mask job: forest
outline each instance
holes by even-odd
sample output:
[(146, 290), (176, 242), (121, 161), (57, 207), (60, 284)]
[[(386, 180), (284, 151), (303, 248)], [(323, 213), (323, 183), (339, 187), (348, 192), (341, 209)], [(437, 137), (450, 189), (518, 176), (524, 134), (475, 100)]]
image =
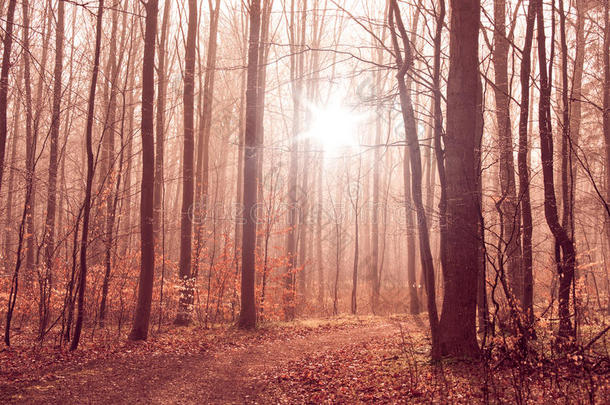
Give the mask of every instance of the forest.
[(0, 0), (0, 287), (0, 403), (607, 403), (610, 389), (610, 0)]

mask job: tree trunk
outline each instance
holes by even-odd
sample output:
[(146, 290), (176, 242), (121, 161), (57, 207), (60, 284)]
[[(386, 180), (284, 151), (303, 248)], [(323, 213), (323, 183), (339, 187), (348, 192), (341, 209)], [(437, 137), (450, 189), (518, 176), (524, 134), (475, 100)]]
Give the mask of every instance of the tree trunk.
[(544, 188), (544, 208), (546, 221), (555, 239), (556, 244), (561, 250), (561, 257), (557, 257), (557, 261), (559, 280), (559, 314), (560, 322), (558, 336), (562, 338), (572, 337), (574, 332), (569, 312), (570, 292), (574, 273), (575, 261), (575, 251), (573, 241), (559, 222), (555, 193), (553, 165), (553, 144), (551, 124), (551, 110), (550, 99), (551, 93), (553, 44), (551, 44), (551, 60), (547, 71), (544, 19), (544, 13), (541, 0), (536, 0), (537, 8), (538, 38), (538, 47), (540, 82), (539, 119), (541, 154)]
[(443, 126), (442, 101), (441, 84), (441, 71), (442, 33), (445, 15), (445, 0), (439, 0), (440, 8), (436, 22), (436, 30), (434, 40), (433, 82), (434, 138), (434, 148), (440, 188), (440, 192), (438, 209), (439, 225), (439, 241), (440, 261), (443, 272), (447, 265), (446, 241), (447, 237), (447, 178), (445, 168), (445, 158)]
[(295, 274), (297, 266), (297, 259), (296, 255), (299, 213), (298, 177), (299, 167), (299, 151), (298, 138), (301, 128), (301, 102), (303, 67), (303, 56), (299, 51), (302, 39), (299, 29), (299, 24), (303, 34), (305, 29), (304, 24), (305, 12), (301, 24), (295, 23), (295, 15), (299, 13), (295, 8), (295, 1), (291, 2), (289, 33), (291, 54), (290, 65), (290, 72), (292, 87), (293, 110), (292, 131), (290, 138), (290, 159), (288, 179), (288, 232), (286, 240), (286, 253), (288, 257), (288, 262), (284, 276), (283, 307), (285, 320), (292, 320), (295, 315)]
[(7, 128), (8, 85), (9, 72), (11, 65), (10, 59), (13, 39), (13, 23), (16, 4), (16, 0), (10, 0), (8, 6), (6, 18), (6, 26), (4, 34), (3, 47), (3, 54), (0, 75), (0, 189), (1, 189), (5, 163), (5, 152), (8, 129)]
[(184, 132), (182, 205), (181, 214), (181, 228), (179, 272), (181, 287), (178, 313), (175, 321), (176, 325), (188, 325), (191, 321), (191, 309), (194, 297), (194, 281), (191, 274), (192, 248), (192, 223), (194, 190), (194, 77), (196, 48), (197, 0), (189, 0), (189, 7), (188, 28), (186, 44), (184, 79)]
[(52, 287), (53, 262), (55, 253), (55, 220), (57, 201), (58, 146), (59, 136), (62, 87), (63, 55), (64, 31), (64, 2), (60, 1), (58, 5), (56, 28), (55, 58), (52, 115), (51, 121), (50, 136), (49, 169), (48, 184), (48, 195), (46, 212), (44, 245), (45, 251), (46, 280), (48, 284), (44, 287), (47, 292), (44, 297), (46, 301), (46, 309), (42, 315), (39, 330), (41, 337), (44, 333), (48, 322), (48, 313), (51, 295)]
[(529, 325), (533, 322), (533, 285), (532, 262), (533, 258), (532, 243), (533, 224), (530, 194), (530, 173), (528, 161), (528, 135), (529, 107), (530, 103), (529, 94), (531, 67), (531, 51), (536, 13), (535, 2), (530, 2), (528, 6), (525, 38), (520, 69), (521, 91), (519, 130), (518, 164), (519, 180), (519, 199), (521, 203), (520, 209), (522, 224), (522, 243), (523, 249), (522, 264), (524, 284), (523, 297), (523, 310), (526, 314)]
[(155, 242), (158, 246), (160, 239), (161, 224), (163, 220), (163, 199), (164, 177), (165, 122), (166, 106), (166, 98), (168, 79), (166, 70), (167, 56), (167, 35), (172, 1), (165, 0), (162, 20), (161, 31), (158, 53), (158, 69), (157, 73), (158, 79), (156, 121), (156, 131), (154, 189), (154, 218), (153, 222), (155, 238)]
[(216, 66), (217, 36), (220, 0), (216, 0), (215, 8), (212, 8), (212, 0), (208, 1), (210, 12), (210, 26), (203, 92), (203, 106), (200, 119), (200, 126), (198, 143), (197, 158), (195, 195), (196, 199), (194, 207), (197, 218), (195, 226), (196, 230), (195, 242), (196, 246), (196, 253), (194, 275), (198, 274), (198, 269), (201, 252), (204, 243), (202, 240), (208, 200), (209, 176), (209, 144), (212, 120), (213, 100)]
[(509, 42), (506, 31), (506, 0), (494, 0), (494, 41), (495, 45), (492, 55), (495, 77), (494, 88), (499, 150), (501, 201), (500, 205), (503, 217), (503, 239), (501, 243), (501, 256), (507, 261), (508, 281), (511, 291), (517, 302), (522, 303), (523, 297), (523, 279), (521, 269), (521, 250), (519, 234), (519, 224), (518, 201), (516, 197), (516, 191), (510, 111), (510, 102), (511, 92), (508, 79), (508, 64)]
[(94, 56), (94, 62), (89, 95), (86, 128), (87, 170), (87, 174), (85, 195), (83, 205), (83, 224), (80, 247), (80, 265), (78, 293), (78, 313), (71, 345), (70, 350), (76, 350), (78, 346), (84, 319), (85, 305), (84, 299), (86, 287), (87, 267), (87, 252), (92, 189), (94, 174), (94, 160), (92, 144), (92, 137), (94, 116), (95, 98), (99, 68), (99, 63), (101, 44), (102, 25), (103, 19), (104, 0), (100, 0), (98, 8), (96, 24), (96, 36)]
[(28, 0), (22, 1), (22, 16), (23, 20), (22, 41), (24, 53), (23, 55), (26, 116), (26, 159), (25, 167), (26, 187), (32, 189), (26, 209), (26, 223), (27, 228), (25, 236), (26, 245), (25, 254), (25, 269), (28, 275), (28, 280), (33, 277), (34, 265), (34, 252), (35, 248), (34, 233), (34, 220), (35, 192), (35, 183), (34, 172), (36, 148), (36, 134), (34, 130), (34, 115), (32, 98), (31, 77), (30, 28), (30, 8)]
[(444, 296), (442, 314), (439, 325), (441, 354), (458, 357), (475, 357), (480, 355), (476, 337), (476, 289), (478, 269), (478, 218), (476, 196), (477, 195), (475, 173), (476, 162), (475, 153), (475, 144), (477, 115), (478, 43), (480, 16), (480, 2), (476, 0), (451, 0), (450, 64), (447, 94), (447, 127), (445, 139), (446, 198), (446, 243), (447, 255), (443, 274), (444, 282)]
[[(429, 239), (429, 233), (421, 186), (422, 180), (422, 174), (421, 155), (412, 101), (405, 80), (406, 75), (413, 65), (412, 51), (396, 0), (391, 0), (390, 7), (389, 22), (396, 59), (399, 69), (397, 76), (402, 116), (405, 128), (406, 141), (410, 158), (410, 166), (412, 175), (411, 188), (417, 218), (421, 266), (422, 266), (426, 288), (427, 297), (428, 315), (431, 333), (432, 347), (432, 358), (437, 358), (439, 354), (438, 318), (435, 295), (434, 268)], [(402, 57), (394, 24), (394, 18), (402, 38), (405, 57)]]
[(354, 226), (354, 256), (352, 276), (351, 312), (354, 316), (357, 311), (357, 293), (358, 277), (359, 243), (359, 203), (361, 174), (362, 158), (363, 157), (359, 156), (359, 165), (356, 180), (356, 185), (355, 196), (351, 195), (352, 190), (349, 188), (350, 196), (350, 200), (352, 204), (352, 208), (354, 209), (354, 217), (355, 221)]
[(142, 119), (141, 123), (142, 143), (142, 171), (140, 205), (140, 232), (141, 246), (140, 253), (141, 257), (138, 296), (132, 328), (129, 336), (129, 340), (146, 340), (148, 335), (154, 277), (154, 263), (155, 257), (153, 225), (154, 209), (154, 117), (154, 72), (155, 46), (157, 31), (158, 0), (148, 0), (145, 7), (146, 11), (142, 79)]
[[(605, 0), (604, 5), (604, 13), (606, 24), (604, 28), (604, 47), (602, 50), (604, 70), (604, 94), (602, 110), (603, 108), (603, 124), (604, 138), (606, 149), (606, 204), (610, 203), (610, 10), (610, 0)], [(608, 216), (606, 224), (606, 237), (610, 245), (610, 218)], [(608, 309), (610, 312), (610, 304), (608, 304)]]
[(260, 0), (252, 0), (250, 6), (250, 24), (247, 73), (246, 108), (246, 117), (244, 143), (243, 197), (244, 217), (242, 239), (242, 267), (241, 290), (241, 310), (238, 324), (241, 329), (253, 329), (256, 325), (255, 280), (255, 260), (257, 216), (256, 209), (257, 200), (258, 166), (257, 150), (258, 144), (257, 130), (258, 96), (257, 97), (259, 44), (260, 28)]

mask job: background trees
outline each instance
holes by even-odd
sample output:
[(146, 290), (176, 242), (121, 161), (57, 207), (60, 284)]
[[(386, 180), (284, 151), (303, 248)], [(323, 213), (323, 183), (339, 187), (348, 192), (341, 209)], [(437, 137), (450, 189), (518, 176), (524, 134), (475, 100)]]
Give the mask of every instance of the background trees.
[(8, 343), (13, 322), (43, 339), (78, 342), (82, 329), (121, 336), (128, 319), (133, 319), (132, 339), (146, 339), (152, 315), (162, 329), (177, 324), (237, 323), (246, 329), (258, 321), (350, 313), (427, 312), (436, 354), (476, 356), (483, 337), (475, 332), (516, 333), (545, 325), (564, 336), (579, 337), (578, 323), (607, 314), (609, 288), (607, 271), (609, 131), (608, 2), (476, 1), (413, 0), (340, 4), (328, 0), (165, 2), (159, 31), (157, 27), (158, 1), (86, 4), (67, 2), (5, 2), (0, 10), (4, 24), (0, 88), (0, 175), (0, 218), (4, 227), (0, 305)]

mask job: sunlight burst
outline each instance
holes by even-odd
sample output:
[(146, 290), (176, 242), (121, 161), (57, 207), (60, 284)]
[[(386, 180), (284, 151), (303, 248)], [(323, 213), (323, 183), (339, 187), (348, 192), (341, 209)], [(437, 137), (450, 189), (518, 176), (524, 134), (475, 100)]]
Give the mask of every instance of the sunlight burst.
[(346, 149), (358, 147), (359, 143), (357, 134), (358, 130), (357, 128), (358, 122), (362, 121), (362, 117), (358, 114), (344, 106), (337, 103), (332, 103), (323, 107), (317, 106), (311, 106), (312, 118), (311, 125), (307, 135), (321, 146), (324, 152), (330, 155), (335, 155), (340, 153)]

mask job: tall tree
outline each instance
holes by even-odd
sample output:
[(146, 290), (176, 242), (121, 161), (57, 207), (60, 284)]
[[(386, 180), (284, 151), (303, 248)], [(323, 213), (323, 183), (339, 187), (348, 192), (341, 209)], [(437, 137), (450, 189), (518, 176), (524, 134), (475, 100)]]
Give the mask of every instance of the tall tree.
[[(106, 176), (108, 180), (105, 203), (105, 227), (104, 236), (105, 250), (104, 265), (105, 269), (100, 304), (99, 317), (100, 325), (103, 325), (106, 314), (106, 307), (113, 262), (115, 224), (116, 218), (116, 209), (119, 195), (122, 167), (116, 167), (115, 140), (115, 133), (118, 132), (123, 140), (123, 127), (125, 106), (123, 104), (123, 114), (119, 132), (117, 129), (117, 110), (119, 87), (119, 79), (120, 67), (123, 63), (123, 58), (125, 54), (125, 47), (128, 29), (126, 12), (122, 12), (122, 30), (120, 41), (117, 41), (117, 35), (114, 31), (118, 31), (119, 13), (120, 2), (117, 1), (112, 14), (112, 21), (113, 33), (111, 39), (110, 53), (107, 68), (108, 74), (107, 78), (110, 88), (108, 100), (106, 119), (103, 138), (105, 155), (108, 163)], [(119, 156), (119, 166), (123, 164), (124, 158), (123, 148), (121, 146)], [(129, 56), (127, 74), (130, 70), (131, 56), (132, 52), (128, 52)], [(118, 55), (112, 56), (117, 53), (118, 46)]]
[[(607, 168), (610, 168), (610, 17), (610, 0), (605, 0), (604, 5), (604, 15), (606, 23), (604, 27), (604, 42), (602, 51), (604, 70), (604, 80), (603, 84), (604, 88), (602, 122), (606, 147), (606, 203), (610, 203), (610, 170)], [(606, 225), (606, 233), (607, 241), (610, 247), (610, 218), (608, 218)], [(610, 310), (610, 303), (607, 308)]]
[(87, 166), (87, 173), (85, 195), (83, 205), (83, 223), (80, 247), (80, 269), (78, 279), (78, 313), (70, 349), (75, 351), (78, 346), (84, 320), (85, 310), (85, 296), (87, 272), (87, 252), (92, 189), (95, 169), (92, 142), (92, 137), (95, 106), (95, 98), (99, 69), (99, 65), (104, 5), (104, 0), (100, 0), (97, 13), (96, 24), (96, 34), (93, 69), (89, 95), (85, 136), (86, 140)]
[(257, 157), (257, 112), (259, 107), (257, 101), (258, 67), (260, 28), (260, 0), (251, 0), (249, 12), (250, 16), (250, 23), (247, 74), (246, 105), (246, 116), (244, 144), (243, 191), (243, 210), (244, 216), (242, 236), (242, 266), (241, 289), (241, 309), (238, 324), (241, 329), (253, 329), (256, 325), (255, 276), (256, 226), (257, 222), (256, 212), (258, 172)]
[(451, 7), (449, 73), (447, 87), (447, 124), (445, 140), (446, 200), (447, 213), (446, 262), (443, 270), (444, 288), (444, 299), (439, 326), (440, 354), (461, 357), (478, 357), (479, 351), (476, 335), (476, 291), (478, 268), (478, 230), (477, 193), (475, 145), (477, 115), (478, 41), (480, 18), (480, 2), (476, 0), (450, 0)]
[(54, 77), (52, 115), (50, 133), (49, 170), (48, 183), (48, 194), (44, 235), (43, 239), (45, 251), (45, 258), (46, 274), (45, 279), (47, 284), (45, 287), (46, 292), (44, 297), (47, 301), (44, 312), (41, 317), (40, 334), (43, 335), (47, 325), (48, 317), (48, 311), (52, 287), (53, 262), (55, 253), (55, 220), (57, 201), (58, 146), (59, 138), (62, 86), (64, 27), (64, 1), (59, 1), (58, 5), (56, 25)]
[(158, 68), (157, 73), (158, 79), (156, 121), (156, 141), (154, 198), (154, 230), (156, 243), (159, 243), (161, 224), (163, 217), (162, 213), (163, 207), (164, 169), (165, 130), (166, 120), (165, 122), (166, 109), (167, 87), (168, 81), (166, 64), (167, 62), (167, 37), (171, 7), (172, 1), (166, 0), (164, 5), (158, 54)]
[[(546, 46), (546, 40), (544, 22), (544, 12), (541, 0), (536, 0), (537, 11), (538, 52), (540, 76), (539, 121), (540, 142), (544, 190), (544, 209), (546, 221), (553, 235), (556, 245), (561, 251), (560, 255), (556, 255), (557, 267), (559, 279), (559, 306), (558, 310), (560, 321), (558, 336), (564, 338), (572, 336), (574, 332), (569, 311), (570, 301), (570, 293), (574, 274), (575, 262), (575, 250), (573, 241), (559, 221), (555, 192), (553, 164), (553, 143), (551, 123), (551, 107), (552, 55), (547, 71)], [(553, 53), (553, 44), (551, 44), (551, 56)]]
[[(434, 268), (429, 238), (429, 233), (421, 186), (422, 180), (422, 174), (421, 155), (412, 100), (406, 82), (406, 75), (413, 66), (413, 51), (401, 15), (397, 0), (390, 0), (389, 24), (396, 60), (399, 70), (397, 77), (402, 116), (405, 129), (406, 141), (408, 150), (411, 175), (411, 194), (417, 217), (420, 259), (426, 287), (428, 312), (432, 343), (432, 358), (438, 357), (439, 351), (438, 318), (435, 295)], [(402, 55), (396, 28), (400, 34), (402, 41), (404, 57)], [(404, 186), (408, 186), (407, 181)], [(411, 209), (407, 205), (407, 210)], [(407, 212), (407, 216), (411, 213)]]
[(196, 50), (197, 20), (197, 0), (189, 0), (189, 13), (185, 60), (184, 81), (184, 127), (183, 174), (182, 207), (181, 211), (180, 254), (179, 273), (181, 285), (179, 308), (175, 323), (179, 325), (188, 325), (191, 321), (191, 307), (193, 300), (193, 282), (191, 272), (192, 262), (192, 214), (194, 195), (194, 78)]
[(142, 82), (142, 117), (141, 122), (142, 144), (142, 171), (140, 205), (140, 237), (141, 241), (140, 254), (140, 270), (138, 296), (132, 328), (129, 336), (129, 340), (147, 340), (151, 309), (154, 275), (154, 265), (155, 257), (153, 225), (154, 209), (154, 86), (154, 72), (155, 46), (157, 31), (158, 0), (148, 0), (145, 6), (146, 13), (145, 24)]
[(208, 50), (206, 59), (205, 76), (203, 88), (203, 105), (201, 110), (197, 157), (196, 178), (195, 195), (197, 199), (195, 206), (196, 210), (197, 220), (195, 225), (196, 231), (195, 239), (196, 247), (195, 267), (194, 274), (198, 274), (198, 267), (203, 241), (203, 222), (206, 216), (208, 200), (209, 176), (209, 147), (211, 131), (213, 106), (213, 100), (216, 72), (216, 63), (218, 22), (220, 11), (220, 0), (216, 0), (214, 5), (212, 0), (208, 0), (208, 4), (210, 12), (210, 24), (208, 42)]
[(286, 240), (286, 253), (288, 257), (288, 264), (285, 269), (284, 280), (283, 304), (284, 316), (286, 320), (292, 320), (295, 315), (295, 274), (297, 266), (296, 252), (298, 239), (299, 202), (298, 183), (299, 161), (299, 146), (298, 137), (301, 130), (301, 110), (303, 82), (303, 68), (304, 56), (300, 50), (304, 40), (306, 17), (307, 0), (302, 5), (303, 12), (300, 20), (295, 17), (299, 12), (296, 6), (301, 3), (297, 0), (291, 1), (290, 18), (288, 29), (291, 53), (290, 62), (290, 74), (292, 86), (293, 115), (292, 122), (292, 132), (290, 138), (290, 158), (288, 178), (288, 230)]
[(501, 232), (502, 236), (500, 257), (507, 262), (508, 279), (512, 294), (518, 302), (522, 302), (523, 296), (523, 279), (521, 271), (521, 250), (519, 234), (519, 226), (518, 203), (516, 195), (516, 188), (510, 110), (511, 91), (508, 78), (508, 65), (509, 41), (506, 30), (506, 0), (494, 0), (494, 47), (492, 53), (495, 78), (494, 87), (499, 153), (500, 171), (499, 169), (501, 194), (500, 199), (500, 206), (503, 228)]
[(439, 0), (439, 9), (437, 13), (434, 41), (433, 70), (433, 95), (434, 137), (434, 148), (439, 179), (440, 191), (438, 207), (439, 217), (439, 240), (440, 260), (443, 272), (447, 265), (447, 251), (446, 247), (447, 233), (447, 179), (445, 167), (445, 152), (443, 142), (444, 138), (442, 105), (441, 78), (441, 67), (442, 39), (443, 29), (446, 11), (445, 0)]
[(523, 308), (530, 324), (533, 319), (533, 282), (532, 265), (533, 257), (532, 244), (533, 224), (530, 191), (530, 171), (528, 161), (528, 131), (530, 96), (531, 53), (534, 27), (536, 16), (536, 5), (534, 1), (530, 1), (527, 11), (526, 30), (520, 69), (521, 96), (519, 126), (518, 157), (519, 189), (519, 196), (522, 227), (522, 265), (524, 285), (523, 298)]
[(16, 4), (16, 0), (10, 0), (8, 6), (6, 18), (6, 26), (3, 41), (3, 54), (0, 75), (0, 190), (2, 185), (2, 180), (5, 164), (5, 152), (7, 136), (7, 124), (8, 92), (9, 86), (9, 73), (11, 65), (10, 59), (13, 40), (13, 23)]

